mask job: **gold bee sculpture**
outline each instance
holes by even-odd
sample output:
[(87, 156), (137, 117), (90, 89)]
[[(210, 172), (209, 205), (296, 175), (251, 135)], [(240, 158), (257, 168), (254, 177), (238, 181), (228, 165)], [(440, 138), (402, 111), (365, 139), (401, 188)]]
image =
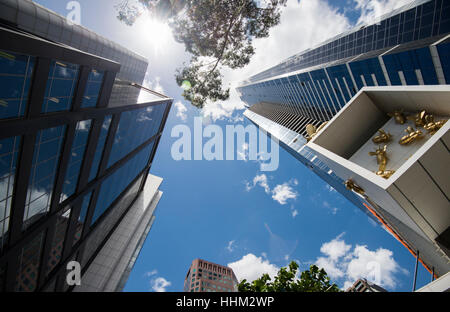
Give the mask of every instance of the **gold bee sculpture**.
[(412, 120), (415, 124), (416, 128), (419, 127), (423, 127), (426, 123), (426, 116), (429, 115), (425, 110), (424, 110), (421, 111), (416, 113), (416, 114), (408, 116), (407, 118), (408, 120)]
[(369, 152), (369, 155), (372, 156), (376, 156), (377, 158), (377, 163), (379, 166), (379, 171), (385, 171), (387, 162), (388, 162), (388, 158), (386, 153), (387, 147), (385, 144), (384, 147), (381, 147), (381, 146), (374, 152)]
[(403, 145), (407, 145), (417, 140), (422, 138), (422, 131), (418, 130), (414, 130), (411, 126), (408, 126), (405, 130), (408, 134), (404, 136), (399, 140), (399, 144)]
[(354, 183), (354, 181), (350, 179), (349, 179), (344, 182), (344, 183), (347, 189), (351, 190), (359, 194), (364, 195), (365, 193), (364, 189), (363, 189)]
[(315, 126), (311, 124), (307, 124), (305, 128), (306, 128), (307, 134), (306, 138), (308, 142), (322, 129), (324, 128), (324, 126), (329, 122), (325, 121), (327, 122), (323, 122), (320, 126), (316, 128)]
[(426, 124), (424, 125), (424, 129), (426, 129), (430, 135), (434, 135), (446, 122), (448, 120), (444, 120), (434, 121), (434, 117), (431, 115), (427, 115), (425, 118)]
[(404, 115), (402, 110), (397, 110), (387, 114), (389, 115), (387, 116), (394, 117), (395, 122), (398, 124), (404, 124), (406, 121), (405, 115)]
[(390, 133), (386, 132), (382, 129), (379, 129), (378, 132), (381, 133), (373, 138), (372, 137), (372, 141), (376, 144), (382, 143), (386, 143), (390, 141), (392, 137), (392, 136)]
[(382, 177), (386, 179), (387, 179), (395, 173), (395, 170), (386, 170), (382, 171), (380, 170), (374, 173), (378, 174), (377, 175)]

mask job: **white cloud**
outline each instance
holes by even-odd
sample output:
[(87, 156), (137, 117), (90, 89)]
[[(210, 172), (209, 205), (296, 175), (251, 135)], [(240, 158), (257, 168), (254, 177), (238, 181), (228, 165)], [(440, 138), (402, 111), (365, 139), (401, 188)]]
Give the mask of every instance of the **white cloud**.
[(157, 277), (158, 272), (156, 269), (145, 273), (144, 276), (150, 278), (150, 289), (156, 292), (166, 292), (168, 287), (171, 285), (171, 282), (162, 277)]
[(174, 106), (176, 109), (176, 116), (180, 118), (181, 120), (185, 121), (187, 118), (187, 113), (186, 115), (187, 110), (186, 106), (180, 101), (176, 101), (178, 102), (175, 102)]
[[(286, 204), (288, 200), (297, 198), (298, 194), (293, 188), (292, 185), (298, 185), (298, 180), (294, 178), (289, 181), (282, 184), (277, 184), (272, 190), (269, 186), (267, 176), (264, 174), (254, 176), (253, 183), (246, 182), (246, 191), (250, 191), (252, 189), (257, 185), (259, 185), (264, 189), (266, 193), (271, 195), (272, 199), (278, 202), (279, 204), (284, 205)], [(293, 213), (293, 218), (298, 212), (293, 210), (291, 206), (291, 210)]]
[(229, 241), (227, 246), (226, 249), (230, 252), (232, 252), (234, 249), (235, 240), (230, 240), (232, 241)]
[(343, 233), (330, 241), (323, 244), (320, 249), (323, 256), (318, 257), (315, 262), (319, 267), (324, 268), (333, 281), (343, 281), (344, 290), (352, 285), (358, 278), (364, 278), (380, 286), (392, 289), (396, 288), (398, 282), (396, 276), (397, 273), (408, 274), (406, 270), (400, 267), (393, 257), (393, 252), (387, 249), (379, 248), (374, 251), (369, 250), (367, 246), (357, 245), (352, 249), (352, 245), (348, 244), (342, 239)]
[(171, 284), (171, 282), (167, 281), (165, 278), (161, 277), (157, 277), (151, 281), (151, 289), (156, 292), (166, 292), (167, 290), (166, 288), (170, 286)]
[(381, 16), (394, 10), (404, 5), (413, 1), (414, 0), (353, 0), (356, 4), (356, 9), (360, 11), (360, 16), (356, 24), (370, 24), (374, 22), (376, 18)]
[(265, 191), (265, 192), (269, 194), (271, 192), (270, 189), (270, 188), (267, 182), (267, 176), (264, 174), (259, 174), (261, 175), (256, 175), (253, 180), (253, 184), (247, 183), (246, 188), (247, 191), (249, 191), (257, 185), (260, 185)]
[(298, 210), (293, 207), (295, 206), (291, 205), (291, 214), (294, 219), (298, 214)]
[(283, 183), (285, 184), (278, 185), (273, 189), (272, 194), (272, 198), (276, 201), (280, 203), (281, 205), (285, 205), (289, 199), (296, 199), (298, 195), (288, 183)]
[(267, 273), (272, 279), (278, 272), (279, 268), (275, 265), (270, 263), (267, 259), (263, 259), (263, 257), (258, 257), (251, 253), (243, 256), (241, 259), (231, 263), (228, 263), (228, 266), (233, 269), (234, 272), (239, 281), (245, 279), (250, 282), (261, 277), (263, 274)]

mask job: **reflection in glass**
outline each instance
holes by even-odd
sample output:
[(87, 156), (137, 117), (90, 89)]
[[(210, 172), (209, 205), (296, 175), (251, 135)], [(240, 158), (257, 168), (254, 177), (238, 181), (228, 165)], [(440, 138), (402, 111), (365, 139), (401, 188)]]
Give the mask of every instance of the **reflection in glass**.
[(108, 162), (108, 167), (112, 165), (157, 133), (161, 124), (164, 113), (166, 107), (165, 103), (156, 105), (150, 106), (135, 110), (123, 112), (120, 117), (118, 128), (114, 140), (114, 142)]
[(105, 117), (97, 143), (97, 145), (93, 159), (90, 171), (89, 180), (90, 181), (96, 177), (97, 175), (99, 166), (103, 152), (104, 147), (108, 133), (112, 117), (111, 115)]
[(15, 178), (16, 170), (17, 158), (20, 147), (20, 136), (0, 140), (0, 251), (6, 242), (9, 224), (9, 220), (12, 198)]
[(69, 206), (62, 211), (58, 213), (56, 221), (55, 231), (52, 242), (52, 246), (48, 262), (47, 273), (48, 275), (52, 271), (55, 266), (60, 262), (65, 238), (66, 230), (67, 230), (70, 219), (71, 210)]
[(23, 116), (27, 105), (33, 69), (35, 62), (35, 58), (30, 56), (0, 50), (0, 119), (18, 117)]
[(25, 206), (24, 221), (23, 225), (24, 229), (44, 215), (49, 209), (51, 199), (54, 186), (55, 178), (58, 167), (61, 152), (64, 139), (65, 129), (66, 126), (60, 126), (39, 131), (36, 138), (35, 148), (33, 158)]
[(77, 84), (79, 69), (79, 65), (57, 61), (52, 61), (47, 82), (45, 94), (41, 112), (44, 113), (68, 110), (71, 108), (74, 92)]
[(73, 245), (74, 245), (78, 242), (81, 237), (81, 236), (83, 230), (83, 226), (85, 222), (86, 217), (91, 198), (92, 192), (91, 192), (84, 196), (80, 213), (77, 224), (76, 231), (76, 232), (74, 236)]
[(17, 278), (16, 283), (16, 291), (27, 291), (31, 292), (36, 290), (38, 274), (40, 265), (40, 261), (41, 255), (44, 236), (43, 232), (42, 232), (36, 236), (22, 248), (19, 258), (17, 259), (19, 263), (19, 269)]
[(153, 141), (149, 144), (107, 178), (104, 181), (101, 187), (95, 210), (91, 223), (92, 224), (100, 217), (113, 202), (141, 172), (147, 164), (149, 159), (150, 153), (155, 142)]
[(89, 135), (91, 124), (91, 120), (84, 120), (78, 122), (76, 128), (74, 139), (71, 150), (71, 154), (68, 165), (65, 178), (63, 188), (60, 197), (60, 202), (61, 202), (69, 197), (75, 192), (81, 167), (84, 157), (85, 150)]
[(82, 100), (81, 107), (84, 108), (91, 107), (95, 107), (97, 103), (98, 97), (102, 84), (104, 73), (103, 71), (99, 71), (94, 69), (92, 69), (89, 74), (84, 95)]

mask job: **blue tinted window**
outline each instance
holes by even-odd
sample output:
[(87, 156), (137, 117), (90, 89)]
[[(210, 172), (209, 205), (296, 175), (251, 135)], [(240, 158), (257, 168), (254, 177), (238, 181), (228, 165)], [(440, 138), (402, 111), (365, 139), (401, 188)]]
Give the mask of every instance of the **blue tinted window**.
[(44, 99), (42, 107), (42, 113), (61, 111), (68, 110), (72, 107), (72, 101), (77, 82), (79, 70), (79, 65), (56, 61), (52, 61), (49, 72)]
[(14, 185), (18, 153), (20, 148), (20, 138), (19, 136), (0, 140), (0, 251), (3, 245), (6, 241), (6, 236), (9, 225), (9, 219)]
[(158, 132), (163, 116), (166, 104), (158, 104), (160, 105), (150, 106), (135, 110), (123, 112), (121, 115), (118, 127), (114, 140), (114, 142), (108, 163), (108, 167), (115, 163), (154, 135)]
[(36, 221), (48, 211), (53, 191), (56, 173), (58, 168), (60, 156), (64, 139), (65, 130), (65, 126), (58, 126), (60, 127), (51, 128), (39, 131), (36, 138), (35, 148), (33, 158), (25, 206), (24, 221), (24, 228)]
[(93, 158), (91, 167), (90, 171), (89, 182), (97, 176), (99, 166), (103, 152), (111, 121), (112, 117), (110, 116), (106, 116), (102, 125), (101, 131), (99, 136), (97, 145), (94, 157)]
[(437, 45), (437, 48), (439, 55), (440, 60), (444, 74), (445, 78), (447, 84), (450, 84), (450, 43), (444, 43), (446, 44), (441, 44)]
[(61, 211), (57, 215), (54, 235), (52, 241), (52, 246), (49, 257), (47, 267), (47, 274), (51, 272), (56, 265), (60, 262), (64, 244), (66, 231), (70, 220), (71, 210), (70, 206)]
[(78, 122), (76, 128), (75, 134), (74, 141), (72, 145), (71, 154), (67, 169), (63, 187), (60, 197), (60, 202), (61, 202), (69, 197), (75, 192), (82, 163), (87, 143), (91, 124), (91, 120), (84, 120)]
[(105, 180), (101, 187), (91, 224), (93, 224), (106, 210), (112, 203), (138, 175), (144, 168), (147, 164), (154, 142), (152, 142), (143, 149)]
[(28, 102), (28, 98), (33, 70), (35, 62), (35, 58), (30, 56), (22, 55), (1, 50), (0, 51), (0, 119), (18, 117), (23, 116)]
[(102, 84), (104, 73), (103, 71), (99, 71), (94, 69), (93, 68), (89, 74), (89, 75), (81, 105), (82, 108), (90, 107), (94, 107), (96, 106), (99, 94)]

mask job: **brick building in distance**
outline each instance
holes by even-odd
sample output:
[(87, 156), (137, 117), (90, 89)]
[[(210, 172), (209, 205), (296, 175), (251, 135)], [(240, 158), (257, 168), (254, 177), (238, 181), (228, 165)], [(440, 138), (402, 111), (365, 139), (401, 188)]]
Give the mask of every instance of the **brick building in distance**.
[(233, 292), (237, 291), (237, 287), (238, 281), (232, 269), (228, 267), (200, 259), (194, 259), (186, 275), (184, 283), (184, 292)]

